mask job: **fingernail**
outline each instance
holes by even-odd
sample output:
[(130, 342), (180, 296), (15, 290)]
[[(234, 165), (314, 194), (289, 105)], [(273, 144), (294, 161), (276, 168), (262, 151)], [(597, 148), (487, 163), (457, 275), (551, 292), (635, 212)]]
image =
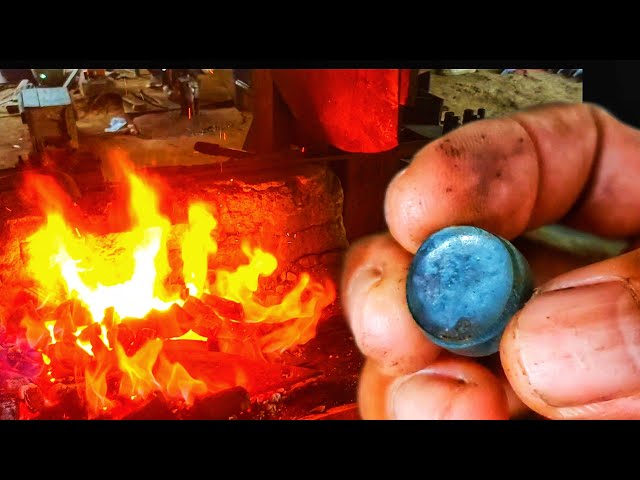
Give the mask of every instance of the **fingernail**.
[(398, 380), (396, 384), (391, 387), (390, 398), (390, 408), (391, 418), (398, 420), (442, 420), (448, 418), (457, 395), (466, 385), (465, 380), (428, 372), (419, 372)]
[(519, 365), (529, 382), (533, 393), (549, 405), (555, 407), (572, 407), (628, 397), (640, 392), (640, 308), (633, 292), (625, 282), (616, 281), (541, 293), (529, 302), (516, 318), (512, 338), (508, 339), (518, 353)]

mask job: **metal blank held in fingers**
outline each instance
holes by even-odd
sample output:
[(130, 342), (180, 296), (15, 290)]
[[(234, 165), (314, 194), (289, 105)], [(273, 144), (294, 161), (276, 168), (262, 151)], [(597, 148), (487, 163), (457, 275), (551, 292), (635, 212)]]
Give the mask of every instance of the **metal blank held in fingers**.
[(533, 289), (532, 277), (528, 264), (520, 252), (508, 241), (476, 227), (458, 226), (443, 229), (428, 238), (416, 253), (408, 274), (406, 288), (409, 310), (417, 323), (432, 342), (456, 354), (474, 357), (490, 355), (497, 352), (502, 334), (508, 322), (530, 297)]

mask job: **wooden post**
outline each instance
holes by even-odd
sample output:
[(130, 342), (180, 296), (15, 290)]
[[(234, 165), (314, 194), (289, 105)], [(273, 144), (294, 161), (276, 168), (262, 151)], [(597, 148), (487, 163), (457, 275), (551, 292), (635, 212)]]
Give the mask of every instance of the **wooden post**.
[(386, 230), (386, 221), (384, 213), (384, 202), (387, 186), (393, 178), (406, 164), (399, 158), (393, 158), (393, 154), (382, 158), (370, 159), (353, 159), (334, 166), (334, 170), (339, 177), (343, 188), (344, 195), (343, 218), (348, 241), (353, 242), (359, 238)]
[(253, 121), (245, 142), (244, 149), (260, 154), (271, 153), (287, 149), (292, 141), (293, 131), (292, 116), (276, 88), (271, 69), (256, 69), (252, 71), (251, 90), (253, 113)]

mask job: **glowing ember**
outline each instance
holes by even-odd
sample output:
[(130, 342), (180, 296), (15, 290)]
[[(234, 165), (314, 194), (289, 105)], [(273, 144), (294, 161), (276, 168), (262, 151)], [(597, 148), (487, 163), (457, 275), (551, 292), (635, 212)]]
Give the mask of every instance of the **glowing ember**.
[[(92, 418), (117, 409), (123, 402), (136, 403), (157, 392), (169, 399), (191, 405), (197, 397), (221, 387), (192, 377), (183, 364), (170, 362), (163, 353), (164, 339), (206, 341), (220, 334), (226, 339), (258, 323), (266, 325), (255, 347), (264, 353), (279, 352), (311, 340), (323, 309), (336, 298), (332, 283), (319, 284), (307, 273), (300, 274), (296, 285), (276, 303), (271, 300), (267, 304), (259, 300), (259, 278), (271, 276), (278, 268), (277, 258), (262, 249), (252, 247), (248, 238), (242, 241), (241, 248), (248, 261), (233, 271), (209, 271), (210, 260), (218, 251), (213, 235), (218, 223), (206, 204), (194, 203), (188, 206), (188, 223), (179, 239), (183, 284), (182, 289), (167, 282), (172, 272), (167, 244), (172, 224), (160, 211), (158, 192), (124, 163), (120, 167), (127, 181), (129, 196), (128, 210), (129, 222), (127, 230), (100, 236), (84, 226), (76, 225), (67, 207), (72, 203), (48, 177), (34, 175), (27, 178), (27, 188), (38, 193), (39, 206), (44, 210), (46, 221), (26, 242), (27, 271), (38, 286), (40, 307), (49, 312), (42, 320), (26, 315), (21, 322), (30, 346), (40, 351), (48, 376), (61, 370), (84, 379), (83, 395)], [(194, 303), (189, 297), (201, 299), (212, 318), (221, 323), (214, 328), (198, 329), (194, 319), (180, 308)]]

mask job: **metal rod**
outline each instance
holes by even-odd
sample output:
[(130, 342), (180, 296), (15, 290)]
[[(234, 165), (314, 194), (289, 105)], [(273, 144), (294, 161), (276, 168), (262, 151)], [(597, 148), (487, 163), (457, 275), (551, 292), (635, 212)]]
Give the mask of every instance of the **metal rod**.
[(64, 88), (67, 88), (68, 86), (79, 71), (79, 69), (73, 69), (66, 80), (63, 85)]
[(629, 247), (629, 242), (622, 240), (616, 240), (608, 239), (562, 225), (555, 224), (553, 225), (547, 225), (525, 233), (523, 237), (533, 242), (540, 244), (578, 256), (602, 260), (620, 255)]
[(194, 150), (200, 153), (216, 156), (220, 156), (234, 158), (234, 165), (244, 160), (267, 162), (271, 161), (275, 162), (302, 163), (342, 161), (356, 159), (371, 159), (385, 157), (395, 157), (399, 160), (404, 158), (411, 157), (427, 144), (430, 140), (426, 139), (424, 140), (403, 142), (393, 149), (387, 151), (376, 153), (358, 153), (340, 152), (333, 154), (319, 156), (315, 156), (304, 154), (299, 151), (289, 150), (264, 154), (258, 154), (244, 150), (233, 149), (207, 142), (196, 142), (194, 146)]

